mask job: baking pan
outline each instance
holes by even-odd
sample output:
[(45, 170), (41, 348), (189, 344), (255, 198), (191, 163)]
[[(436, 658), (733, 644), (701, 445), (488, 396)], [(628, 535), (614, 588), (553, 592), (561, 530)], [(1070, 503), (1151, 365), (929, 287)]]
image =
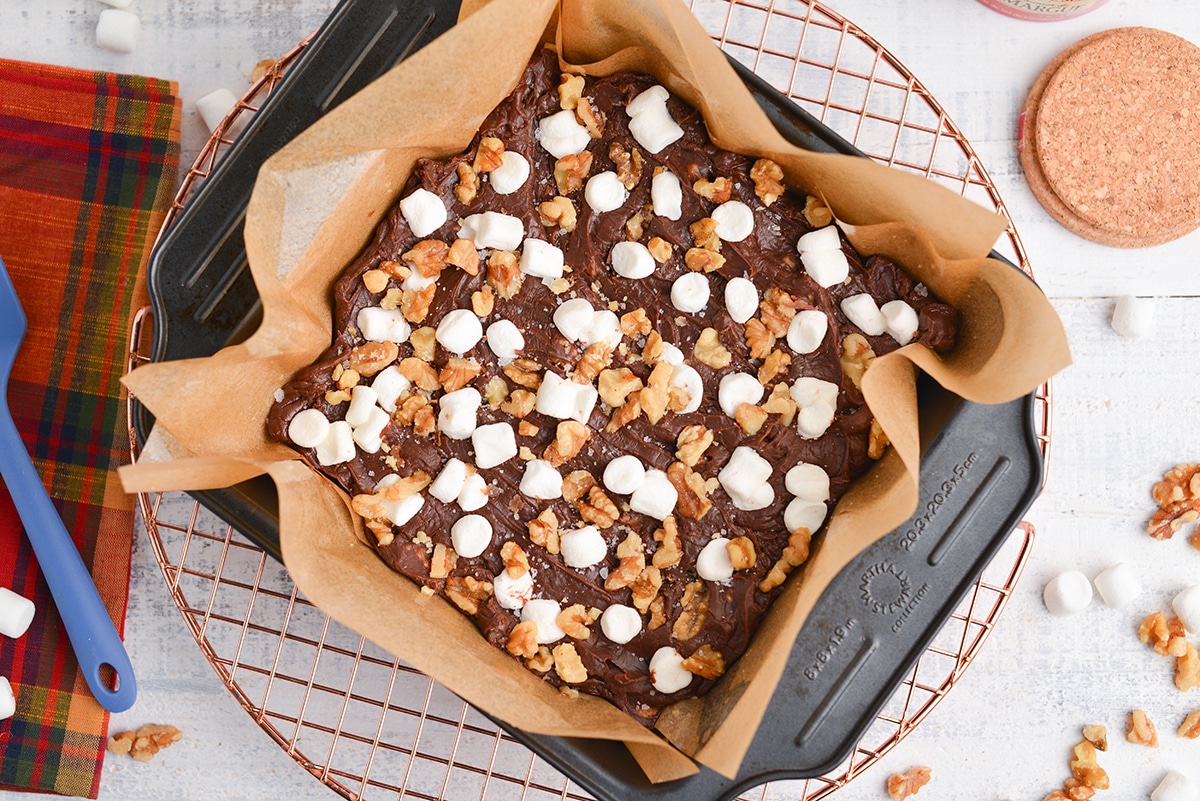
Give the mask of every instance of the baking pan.
[[(1042, 466), (1034, 419), (1034, 395), (999, 405), (982, 405), (962, 400), (923, 377), (919, 382), (922, 446), (920, 501), (911, 519), (860, 554), (839, 574), (812, 612), (792, 648), (785, 671), (737, 777), (731, 780), (704, 768), (694, 777), (651, 786), (626, 749), (618, 743), (537, 735), (504, 727), (516, 738), (603, 801), (728, 801), (747, 788), (771, 780), (808, 778), (828, 773), (844, 760), (1041, 490)], [(245, 210), (259, 165), (287, 141), (350, 95), (455, 23), (459, 5), (451, 0), (343, 0), (157, 245), (147, 275), (155, 322), (151, 358), (156, 361), (206, 356), (249, 335), (260, 321), (260, 306), (247, 265), (242, 236)], [(279, 560), (277, 497), (270, 479), (262, 478), (225, 490), (190, 493), (201, 503)], [(785, 139), (813, 151), (863, 154), (736, 61), (732, 64)], [(142, 443), (154, 422), (146, 409), (135, 405), (134, 429)]]

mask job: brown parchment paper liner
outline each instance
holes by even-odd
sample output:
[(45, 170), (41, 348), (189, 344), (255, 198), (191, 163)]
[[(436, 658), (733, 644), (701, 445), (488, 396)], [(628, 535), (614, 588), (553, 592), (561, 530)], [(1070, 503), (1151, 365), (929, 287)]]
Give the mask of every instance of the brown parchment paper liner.
[[(992, 404), (1027, 394), (1070, 361), (1064, 331), (1049, 304), (1033, 283), (1013, 268), (984, 258), (1005, 226), (1003, 219), (927, 181), (858, 158), (802, 152), (781, 139), (699, 24), (678, 0), (562, 0), (494, 0), (337, 109), (276, 154), (262, 168), (249, 208), (245, 235), (251, 268), (263, 302), (263, 325), (248, 341), (205, 359), (147, 365), (127, 376), (124, 382), (155, 415), (158, 427), (188, 455), (161, 462), (142, 461), (121, 471), (127, 492), (219, 488), (265, 471), (279, 486), (282, 553), (295, 583), (316, 606), (428, 674), (480, 709), (514, 726), (537, 733), (624, 741), (653, 782), (695, 773), (690, 756), (729, 777), (735, 774), (782, 672), (792, 641), (827, 583), (863, 548), (904, 521), (917, 503), (919, 451), (915, 382), (916, 367), (966, 398)], [(444, 157), (464, 150), (485, 116), (511, 90), (532, 53), (547, 40), (556, 40), (567, 68), (598, 75), (625, 70), (649, 73), (702, 110), (715, 143), (751, 155), (769, 155), (782, 165), (792, 186), (824, 196), (860, 252), (888, 254), (961, 312), (961, 342), (944, 359), (913, 345), (877, 360), (864, 377), (864, 395), (894, 446), (841, 500), (802, 574), (788, 583), (743, 656), (707, 697), (675, 705), (664, 714), (658, 728), (677, 748), (604, 701), (589, 696), (567, 699), (481, 637), (470, 620), (439, 598), (428, 598), (377, 558), (340, 493), (296, 458), (295, 451), (266, 439), (264, 422), (276, 389), (328, 347), (331, 335), (330, 287), (395, 201), (417, 157)], [(295, 186), (316, 169), (353, 158), (360, 166), (296, 263), (281, 263), (281, 251), (295, 236)]]

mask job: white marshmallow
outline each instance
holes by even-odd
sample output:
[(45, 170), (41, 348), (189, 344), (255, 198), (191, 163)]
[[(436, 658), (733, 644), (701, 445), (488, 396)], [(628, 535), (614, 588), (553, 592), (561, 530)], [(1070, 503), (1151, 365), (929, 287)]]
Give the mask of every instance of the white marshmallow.
[(659, 359), (675, 366), (684, 365), (684, 356), (682, 351), (672, 343), (663, 341), (663, 350)]
[(649, 667), (652, 684), (655, 689), (665, 694), (669, 694), (684, 689), (691, 683), (692, 674), (682, 667), (683, 658), (675, 648), (669, 646), (665, 646), (658, 649), (651, 658)]
[(556, 620), (561, 611), (561, 607), (557, 602), (547, 599), (531, 599), (522, 607), (521, 618), (522, 622), (532, 621), (537, 624), (537, 644), (551, 644), (565, 637), (565, 633), (557, 625)]
[(809, 354), (816, 350), (824, 339), (828, 330), (828, 319), (823, 312), (809, 309), (800, 311), (792, 318), (786, 335), (788, 346), (798, 354)]
[(841, 240), (837, 226), (831, 224), (803, 235), (797, 240), (797, 251), (802, 254), (808, 252), (833, 251), (841, 249)]
[(583, 345), (588, 346), (600, 342), (605, 342), (610, 348), (615, 349), (620, 342), (623, 335), (620, 326), (620, 320), (615, 313), (607, 309), (603, 309), (595, 312), (580, 340)]
[(438, 475), (428, 487), (429, 494), (445, 504), (453, 503), (462, 491), (468, 475), (467, 465), (459, 459), (451, 457), (443, 466)]
[(392, 310), (385, 310), (379, 307), (365, 307), (359, 311), (356, 320), (357, 328), (366, 341), (403, 343), (407, 341), (411, 333), (411, 327), (399, 308)]
[(668, 170), (664, 170), (653, 176), (651, 184), (651, 198), (654, 214), (676, 222), (682, 215), (682, 188), (679, 179)]
[(1176, 615), (1189, 634), (1194, 634), (1200, 633), (1200, 586), (1193, 585), (1175, 595), (1172, 601), (1172, 607)]
[(451, 439), (462, 440), (470, 436), (476, 431), (477, 421), (476, 415), (483, 399), (478, 391), (472, 387), (466, 387), (443, 395), (439, 401), (439, 409), (437, 421), (438, 430)]
[(730, 417), (734, 417), (737, 407), (743, 403), (756, 404), (761, 400), (766, 388), (759, 382), (755, 376), (747, 373), (729, 373), (721, 378), (718, 388), (718, 402), (724, 412)]
[(785, 477), (785, 486), (788, 492), (798, 498), (813, 502), (824, 502), (830, 498), (830, 478), (824, 469), (817, 465), (804, 462), (800, 462), (790, 469)]
[(633, 511), (662, 520), (671, 515), (678, 499), (678, 494), (665, 472), (655, 469), (647, 469), (643, 482), (631, 495), (629, 503)]
[(400, 201), (401, 212), (413, 233), (416, 237), (425, 237), (432, 233), (446, 223), (448, 216), (447, 209), (439, 196), (423, 188), (418, 188), (408, 196)]
[(563, 336), (570, 341), (578, 341), (587, 331), (595, 314), (595, 310), (587, 300), (582, 298), (575, 298), (564, 302), (557, 307), (552, 316), (553, 322)]
[(393, 525), (402, 526), (411, 520), (424, 507), (424, 498), (419, 494), (413, 494), (399, 501), (388, 501), (383, 504), (383, 514)]
[(536, 409), (539, 413), (560, 419), (573, 419), (581, 423), (587, 423), (598, 399), (598, 391), (590, 384), (581, 384), (563, 379), (552, 371), (546, 370), (536, 396)]
[(726, 547), (731, 540), (724, 537), (719, 537), (713, 539), (705, 545), (697, 557), (696, 566), (697, 573), (702, 580), (720, 582), (728, 581), (733, 576), (734, 568)]
[(747, 238), (753, 231), (755, 222), (753, 211), (745, 203), (735, 200), (730, 200), (718, 206), (712, 211), (710, 216), (718, 223), (716, 232), (721, 240), (729, 242), (740, 242)]
[(800, 408), (797, 417), (797, 430), (805, 439), (816, 439), (823, 435), (831, 423), (835, 415), (839, 388), (837, 384), (808, 376), (796, 379), (791, 388), (790, 395)]
[(140, 32), (140, 21), (137, 15), (128, 11), (111, 8), (100, 12), (99, 19), (96, 30), (96, 41), (98, 46), (118, 53), (132, 53), (136, 48)]
[(4, 676), (0, 676), (0, 721), (6, 720), (15, 714), (16, 706), (15, 697), (8, 679)]
[(400, 395), (412, 387), (412, 382), (402, 374), (396, 365), (391, 365), (378, 373), (370, 385), (377, 395), (377, 401), (384, 410), (392, 414), (396, 409), (396, 403)]
[(344, 419), (353, 427), (357, 427), (366, 423), (370, 416), (370, 411), (374, 408), (378, 398), (377, 393), (368, 386), (360, 384), (354, 387), (351, 394), (351, 400)]
[(1066, 616), (1075, 614), (1085, 609), (1091, 602), (1093, 594), (1091, 584), (1085, 575), (1078, 571), (1067, 571), (1056, 576), (1048, 582), (1043, 591), (1043, 600), (1048, 610), (1055, 616)]
[(1186, 775), (1170, 769), (1150, 794), (1151, 801), (1198, 801), (1200, 797), (1200, 790)]
[(549, 462), (541, 459), (534, 459), (527, 463), (519, 488), (520, 492), (538, 500), (550, 500), (560, 498), (562, 494), (562, 477), (558, 470)]
[[(774, 493), (768, 482), (772, 474), (772, 465), (749, 446), (739, 446), (734, 450), (726, 464), (718, 474), (719, 482), (729, 495), (736, 508), (745, 511), (754, 511), (770, 505), (774, 500)], [(764, 486), (769, 490), (769, 494), (762, 489)]]
[(849, 275), (849, 261), (842, 250), (805, 251), (801, 253), (801, 259), (804, 269), (816, 283), (825, 288), (831, 287), (843, 283)]
[(690, 314), (700, 312), (706, 305), (710, 296), (710, 287), (708, 279), (703, 272), (688, 272), (680, 277), (672, 284), (671, 295), (671, 303), (677, 310)]
[(471, 473), (466, 479), (457, 499), (458, 506), (465, 512), (471, 512), (483, 508), (489, 500), (488, 488), (485, 480), (480, 473)]
[(487, 345), (497, 357), (502, 365), (506, 364), (516, 358), (516, 353), (525, 347), (525, 341), (523, 335), (516, 325), (509, 320), (501, 319), (489, 325), (486, 332)]
[(468, 309), (456, 309), (446, 314), (438, 325), (435, 334), (435, 339), (447, 350), (457, 355), (461, 356), (473, 348), (483, 336), (482, 324), (474, 312)]
[(1148, 298), (1141, 298), (1133, 296), (1121, 296), (1116, 300), (1111, 319), (1111, 328), (1122, 337), (1136, 339), (1148, 336), (1154, 331), (1153, 302)]
[(468, 558), (477, 557), (485, 551), (490, 543), (493, 535), (493, 529), (491, 524), (485, 517), (475, 514), (468, 514), (456, 521), (451, 528), (451, 537), (454, 550), (461, 556)]
[(908, 344), (916, 333), (919, 327), (919, 319), (915, 310), (906, 302), (902, 300), (895, 300), (884, 304), (880, 309), (886, 321), (886, 332), (896, 340), (902, 346)]
[(656, 266), (656, 262), (646, 246), (638, 242), (622, 241), (614, 245), (610, 253), (610, 261), (614, 272), (623, 277), (631, 279), (639, 279), (647, 277), (654, 273)]
[(505, 195), (513, 193), (523, 185), (529, 176), (530, 168), (528, 160), (522, 155), (514, 151), (506, 150), (502, 155), (502, 162), (500, 166), (488, 173), (488, 179), (493, 189), (499, 194)]
[(644, 482), (646, 471), (640, 460), (635, 456), (627, 454), (615, 458), (607, 464), (603, 473), (603, 482), (606, 488), (612, 492), (623, 495), (632, 494)]
[(884, 333), (887, 327), (887, 320), (876, 304), (875, 300), (869, 293), (861, 293), (845, 298), (840, 305), (849, 320), (866, 334), (872, 336), (876, 336)]
[(1121, 608), (1134, 599), (1141, 591), (1141, 584), (1137, 575), (1127, 563), (1117, 563), (1103, 570), (1094, 578), (1093, 583), (1096, 590), (1105, 604), (1111, 608)]
[(229, 89), (219, 88), (198, 99), (195, 104), (196, 110), (209, 132), (212, 133), (236, 105), (237, 99)]
[(316, 448), (317, 461), (320, 465), (325, 466), (347, 462), (355, 458), (356, 452), (352, 427), (343, 420), (331, 422), (329, 430), (325, 438)]
[(497, 466), (516, 456), (518, 452), (515, 436), (512, 426), (507, 421), (478, 427), (471, 435), (472, 442), (475, 452), (475, 462), (477, 467), (485, 469)]
[(410, 273), (401, 283), (401, 289), (405, 291), (420, 291), (437, 282), (437, 278), (424, 276), (419, 271), (414, 269)]
[(669, 94), (665, 88), (657, 85), (637, 95), (626, 107), (630, 119), (629, 126), (631, 135), (650, 153), (657, 153), (683, 136), (683, 130), (671, 117), (666, 104)]
[(628, 198), (629, 193), (614, 171), (605, 171), (592, 176), (588, 180), (585, 186), (585, 199), (590, 208), (597, 213), (610, 212), (621, 207)]
[(459, 233), (460, 237), (472, 240), (478, 249), (490, 248), (501, 250), (515, 251), (519, 248), (525, 236), (524, 224), (520, 218), (492, 211), (470, 215), (463, 220)]
[(513, 610), (521, 609), (532, 599), (533, 591), (533, 577), (531, 571), (525, 571), (520, 577), (513, 579), (505, 569), (492, 578), (493, 592), (499, 605), (503, 608)]
[(303, 448), (315, 448), (323, 441), (328, 434), (330, 422), (319, 409), (305, 409), (294, 416), (288, 425), (288, 437), (297, 446)]
[[(36, 613), (35, 604), (30, 600), (6, 588), (0, 587), (0, 634), (13, 639), (23, 636), (28, 629)], [(0, 715), (0, 720), (5, 716)]]
[(688, 397), (688, 403), (680, 410), (680, 414), (687, 414), (695, 411), (699, 408), (703, 395), (703, 380), (699, 372), (687, 364), (676, 364), (670, 382), (671, 386), (678, 387), (682, 389)]
[(592, 566), (604, 560), (608, 553), (607, 544), (597, 528), (591, 525), (569, 531), (561, 535), (560, 542), (560, 551), (566, 564), (573, 568), (584, 568)]
[(826, 504), (818, 502), (814, 502), (795, 497), (784, 510), (784, 522), (786, 530), (791, 534), (801, 528), (806, 528), (810, 533), (815, 533), (823, 523), (828, 511)]
[(629, 117), (637, 116), (646, 111), (655, 105), (664, 104), (670, 97), (669, 91), (659, 83), (643, 91), (633, 98), (626, 106), (626, 111)]
[(545, 241), (532, 238), (526, 238), (523, 244), (521, 256), (519, 262), (521, 272), (527, 275), (538, 277), (551, 282), (563, 276), (564, 255), (561, 249)]
[(586, 128), (579, 123), (573, 110), (562, 110), (540, 120), (535, 134), (541, 146), (557, 159), (569, 155), (578, 155), (591, 143), (591, 137)]
[(642, 631), (642, 620), (640, 614), (632, 607), (619, 604), (613, 604), (605, 609), (600, 618), (601, 629), (606, 637), (611, 641), (618, 644), (626, 644)]
[(736, 277), (727, 282), (724, 293), (726, 309), (735, 323), (744, 324), (754, 315), (758, 308), (759, 298), (756, 286), (748, 278)]
[(360, 425), (354, 427), (352, 436), (356, 444), (366, 453), (372, 454), (378, 452), (382, 446), (382, 432), (387, 426), (391, 419), (389, 414), (377, 406), (373, 405), (367, 410), (367, 419)]

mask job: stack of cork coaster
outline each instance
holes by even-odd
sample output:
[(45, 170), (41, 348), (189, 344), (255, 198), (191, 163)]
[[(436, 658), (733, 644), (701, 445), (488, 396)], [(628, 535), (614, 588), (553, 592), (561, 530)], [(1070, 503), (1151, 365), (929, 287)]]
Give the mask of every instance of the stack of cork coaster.
[(1057, 57), (1037, 79), (1022, 110), (1018, 140), (1021, 162), (1032, 192), (1045, 209), (1068, 230), (1091, 241), (1118, 247), (1145, 247), (1174, 240), (1200, 227), (1200, 47), (1172, 34), (1151, 28), (1129, 27), (1101, 32), (1077, 42)]

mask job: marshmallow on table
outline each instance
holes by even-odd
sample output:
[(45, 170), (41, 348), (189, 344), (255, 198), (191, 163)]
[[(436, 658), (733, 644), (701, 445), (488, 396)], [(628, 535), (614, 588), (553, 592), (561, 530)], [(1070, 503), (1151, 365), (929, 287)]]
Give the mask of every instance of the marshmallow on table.
[(1099, 573), (1093, 581), (1096, 590), (1105, 604), (1111, 608), (1121, 608), (1135, 598), (1141, 591), (1141, 584), (1136, 574), (1127, 563), (1118, 563), (1108, 567)]
[(0, 676), (0, 721), (7, 719), (13, 716), (16, 708), (15, 699), (10, 683), (6, 677)]
[(1200, 789), (1186, 776), (1176, 771), (1170, 770), (1151, 793), (1150, 797), (1151, 801), (1200, 801)]
[(6, 588), (0, 587), (0, 634), (14, 639), (23, 636), (28, 629), (35, 615), (36, 607), (32, 601)]
[(213, 132), (235, 106), (238, 100), (229, 89), (220, 88), (198, 99), (195, 104), (196, 109), (209, 132)]
[(1048, 582), (1043, 592), (1043, 600), (1048, 610), (1055, 616), (1068, 616), (1083, 611), (1091, 603), (1093, 595), (1091, 583), (1084, 574), (1078, 571), (1067, 571), (1056, 576)]
[(1177, 594), (1172, 601), (1173, 610), (1188, 633), (1193, 634), (1200, 633), (1200, 586), (1194, 585)]
[(96, 41), (99, 46), (119, 53), (132, 53), (136, 47), (140, 31), (140, 21), (137, 15), (131, 12), (114, 8), (101, 11), (96, 31)]
[(1122, 296), (1117, 299), (1112, 313), (1111, 326), (1116, 333), (1125, 338), (1144, 338), (1153, 332), (1153, 309), (1151, 299), (1132, 296)]

